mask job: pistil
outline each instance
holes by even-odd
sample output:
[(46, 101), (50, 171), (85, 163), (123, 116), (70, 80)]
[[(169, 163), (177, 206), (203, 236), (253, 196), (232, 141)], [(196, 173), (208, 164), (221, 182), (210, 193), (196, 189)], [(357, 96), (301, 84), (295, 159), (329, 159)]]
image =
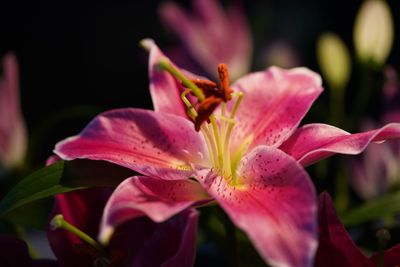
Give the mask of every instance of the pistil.
[(167, 58), (163, 58), (159, 61), (158, 65), (160, 68), (168, 72), (182, 82), (182, 83), (185, 87), (190, 88), (192, 93), (198, 98), (199, 102), (202, 102), (204, 99), (204, 95), (202, 91), (198, 88), (194, 82), (189, 79), (181, 72), (171, 64)]

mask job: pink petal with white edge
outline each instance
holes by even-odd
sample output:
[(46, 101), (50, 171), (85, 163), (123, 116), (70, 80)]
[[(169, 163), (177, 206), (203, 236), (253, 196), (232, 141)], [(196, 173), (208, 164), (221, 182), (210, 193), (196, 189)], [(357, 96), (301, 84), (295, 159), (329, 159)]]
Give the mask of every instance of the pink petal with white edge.
[(16, 166), (21, 163), (25, 155), (27, 147), (27, 132), (20, 105), (19, 86), (19, 80), (18, 65), (16, 56), (10, 53), (5, 55), (2, 63), (4, 72), (2, 77), (0, 77), (0, 163), (7, 168), (11, 168)]
[(265, 146), (259, 146), (243, 159), (238, 171), (239, 186), (232, 186), (224, 179), (204, 170), (200, 171), (201, 180), (208, 193), (216, 199), (232, 220), (236, 226), (245, 231), (264, 260), (273, 266), (288, 266), (299, 267), (311, 265), (317, 245), (316, 193), (308, 175), (300, 164), (278, 149)]
[(105, 160), (129, 168), (142, 174), (163, 179), (186, 179), (193, 173), (191, 165), (208, 161), (203, 157), (207, 155), (203, 138), (194, 130), (193, 123), (178, 116), (139, 109), (116, 109), (98, 115), (78, 136), (71, 137), (57, 144), (54, 152), (64, 160), (82, 159)]
[(298, 129), (280, 148), (300, 162), (304, 167), (337, 153), (354, 155), (364, 151), (370, 142), (377, 142), (384, 141), (388, 139), (395, 139), (400, 138), (400, 123), (390, 123), (381, 128), (365, 132), (355, 134), (351, 134), (333, 126), (322, 124), (307, 124)]
[(236, 116), (238, 121), (235, 127), (234, 133), (236, 146), (244, 140), (250, 142), (250, 148), (259, 145), (265, 145), (277, 147), (287, 139), (298, 126), (300, 122), (323, 89), (321, 86), (321, 79), (319, 75), (305, 68), (297, 68), (289, 70), (285, 70), (277, 67), (270, 67), (266, 71), (249, 74), (238, 80), (233, 86), (234, 91), (240, 91), (244, 93), (243, 99)]
[(167, 72), (159, 68), (158, 65), (161, 59), (166, 59), (166, 57), (158, 47), (153, 40), (149, 39), (145, 39), (141, 41), (141, 45), (145, 47), (150, 52), (149, 61), (149, 68), (150, 90), (154, 108), (155, 112), (163, 112), (177, 115), (187, 117), (186, 113), (186, 109), (179, 95), (185, 90), (179, 81)]
[(125, 222), (140, 216), (147, 216), (156, 222), (162, 222), (192, 205), (198, 201), (204, 200), (209, 198), (207, 194), (198, 183), (189, 179), (185, 180), (164, 180), (143, 176), (136, 176), (125, 180), (119, 185), (110, 198), (104, 210), (103, 216), (100, 229), (99, 239), (103, 244), (108, 242), (115, 228)]

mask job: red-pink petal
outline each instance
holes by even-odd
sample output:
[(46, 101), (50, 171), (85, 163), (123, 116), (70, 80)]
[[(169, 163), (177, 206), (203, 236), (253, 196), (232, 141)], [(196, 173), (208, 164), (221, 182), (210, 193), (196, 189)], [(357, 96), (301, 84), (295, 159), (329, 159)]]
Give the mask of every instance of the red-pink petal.
[(158, 65), (161, 59), (166, 58), (166, 57), (163, 53), (158, 47), (152, 39), (146, 39), (142, 40), (141, 44), (148, 49), (150, 53), (149, 60), (149, 67), (150, 91), (153, 103), (154, 109), (156, 112), (160, 112), (173, 114), (185, 117), (187, 117), (186, 113), (186, 109), (182, 100), (181, 99), (180, 94), (185, 90), (179, 81), (167, 72), (159, 68)]
[(367, 147), (370, 142), (377, 142), (392, 139), (400, 138), (400, 123), (390, 123), (381, 128), (365, 132), (355, 134), (351, 134), (340, 129), (326, 124), (311, 124), (305, 125), (298, 129), (280, 148), (300, 162), (302, 165), (307, 166), (332, 155), (337, 153), (354, 155), (362, 152)]
[[(386, 267), (398, 267), (400, 263), (400, 246), (399, 244), (385, 251), (384, 256), (384, 261), (383, 266)], [(370, 258), (371, 263), (371, 267), (379, 266), (378, 265), (378, 261), (379, 255), (380, 254), (376, 253)]]
[(116, 227), (129, 220), (146, 215), (156, 222), (162, 222), (192, 205), (194, 203), (208, 198), (208, 196), (199, 184), (189, 179), (185, 180), (165, 180), (142, 176), (136, 176), (125, 180), (119, 185), (110, 198), (105, 208), (100, 230), (99, 239), (102, 243), (107, 243)]
[(183, 267), (192, 267), (194, 263), (196, 251), (196, 243), (197, 225), (199, 214), (195, 209), (189, 209), (182, 212), (177, 216), (161, 224), (157, 224), (156, 232), (145, 243), (142, 249), (135, 257), (132, 266), (149, 266), (174, 267), (178, 266)]
[(299, 267), (311, 265), (317, 244), (316, 227), (316, 197), (314, 188), (307, 174), (301, 165), (280, 150), (265, 146), (260, 146), (243, 159), (238, 171), (239, 186), (232, 186), (223, 178), (216, 176), (212, 172), (200, 171), (200, 178), (208, 193), (216, 199), (232, 220), (234, 224), (246, 232), (260, 254), (267, 262), (274, 266), (294, 266)]
[(318, 212), (319, 224), (319, 245), (316, 256), (315, 263), (315, 267), (335, 267), (339, 266), (348, 267), (362, 267), (371, 266), (368, 259), (355, 245), (337, 216), (331, 199), (327, 192), (323, 192), (319, 198), (319, 208)]
[(204, 140), (195, 130), (191, 122), (178, 116), (139, 109), (119, 109), (103, 113), (98, 116), (77, 136), (71, 137), (57, 144), (54, 152), (63, 159), (68, 160), (79, 159), (104, 160), (129, 168), (142, 174), (165, 179), (187, 179), (192, 173), (191, 164), (201, 163), (207, 155)]
[(234, 129), (235, 143), (240, 143), (247, 138), (251, 137), (251, 147), (258, 145), (267, 145), (277, 147), (291, 135), (307, 112), (314, 101), (322, 91), (320, 76), (310, 70), (303, 68), (298, 68), (290, 70), (286, 70), (276, 67), (271, 67), (265, 71), (249, 74), (240, 79), (234, 84), (233, 89), (244, 93), (243, 101), (238, 110), (237, 115), (238, 122)]

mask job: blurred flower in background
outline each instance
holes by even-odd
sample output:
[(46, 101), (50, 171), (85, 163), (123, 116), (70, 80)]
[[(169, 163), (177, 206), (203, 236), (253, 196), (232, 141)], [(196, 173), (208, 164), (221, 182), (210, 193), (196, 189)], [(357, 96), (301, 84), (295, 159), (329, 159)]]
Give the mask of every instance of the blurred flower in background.
[(0, 166), (4, 167), (5, 170), (21, 167), (27, 150), (27, 132), (20, 105), (19, 78), (17, 60), (15, 54), (7, 53), (2, 60), (2, 66), (0, 80)]
[(323, 75), (330, 87), (334, 90), (343, 90), (347, 85), (350, 78), (351, 70), (351, 61), (350, 54), (346, 46), (339, 36), (333, 33), (327, 32), (319, 37), (317, 44), (317, 58), (322, 71)]
[(160, 6), (160, 13), (161, 19), (168, 29), (172, 30), (180, 39), (192, 56), (205, 71), (212, 77), (217, 78), (215, 75), (215, 67), (221, 63), (226, 63), (229, 67), (233, 81), (249, 71), (252, 57), (252, 39), (249, 27), (244, 11), (237, 1), (233, 1), (225, 12), (217, 0), (192, 0), (193, 11), (189, 12), (173, 2), (166, 2)]
[(391, 50), (393, 43), (394, 33), (393, 18), (389, 6), (385, 0), (368, 0), (364, 2), (359, 11), (355, 22), (353, 36), (356, 54), (360, 62), (376, 64), (380, 66), (384, 64)]
[(259, 66), (278, 66), (284, 68), (292, 68), (300, 65), (300, 61), (299, 56), (294, 48), (288, 41), (282, 40), (275, 40), (268, 45), (261, 53), (260, 59), (264, 62), (259, 62)]
[(399, 185), (400, 181), (400, 151), (394, 149), (399, 141), (388, 141), (381, 144), (372, 144), (365, 152), (362, 156), (362, 160), (358, 160), (353, 159), (352, 163), (350, 180), (354, 190), (356, 191), (359, 196), (366, 200), (382, 196)]

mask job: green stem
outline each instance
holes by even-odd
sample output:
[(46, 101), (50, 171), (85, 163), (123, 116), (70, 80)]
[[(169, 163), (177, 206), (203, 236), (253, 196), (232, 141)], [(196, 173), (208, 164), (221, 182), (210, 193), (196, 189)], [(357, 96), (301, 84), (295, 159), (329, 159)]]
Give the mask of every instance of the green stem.
[(37, 258), (38, 256), (38, 254), (36, 250), (32, 245), (27, 239), (27, 235), (24, 227), (19, 225), (15, 225), (14, 227), (18, 237), (26, 242), (27, 246), (28, 246), (28, 250), (29, 254), (32, 258)]
[(332, 124), (341, 127), (346, 125), (345, 121), (345, 115), (344, 117), (345, 112), (344, 97), (344, 88), (331, 88), (330, 101), (331, 116), (331, 120)]
[(234, 267), (239, 267), (240, 265), (240, 260), (238, 248), (238, 242), (236, 232), (236, 228), (233, 224), (232, 222), (226, 214), (218, 207), (216, 209), (216, 213), (217, 217), (221, 220), (225, 227), (225, 231), (227, 240), (228, 248), (228, 253), (233, 257), (229, 257), (231, 261), (231, 266)]
[(378, 256), (378, 267), (384, 267), (384, 259), (385, 249), (387, 242), (391, 239), (389, 231), (383, 228), (377, 231), (376, 236), (378, 240), (379, 247)]
[(61, 214), (57, 214), (51, 221), (51, 226), (55, 229), (59, 228), (64, 229), (74, 234), (96, 249), (97, 251), (101, 252), (103, 251), (103, 247), (92, 238), (88, 235), (72, 225), (65, 220)]
[(349, 202), (349, 187), (347, 177), (340, 171), (339, 171), (336, 176), (336, 191), (335, 206), (339, 214), (341, 214), (347, 209)]

